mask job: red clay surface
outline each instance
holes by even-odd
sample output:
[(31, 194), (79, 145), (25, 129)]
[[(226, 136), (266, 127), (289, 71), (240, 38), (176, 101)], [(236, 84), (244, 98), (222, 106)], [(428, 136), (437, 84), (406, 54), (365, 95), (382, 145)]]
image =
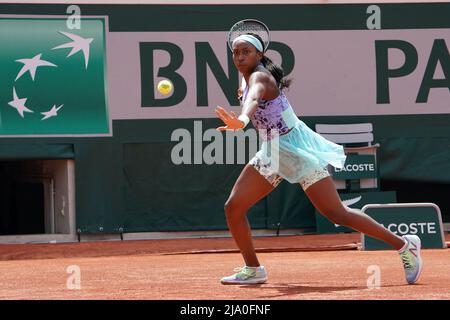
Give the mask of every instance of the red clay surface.
[[(255, 238), (255, 243), (261, 263), (266, 266), (269, 276), (268, 283), (256, 286), (223, 286), (219, 281), (222, 276), (231, 274), (234, 268), (243, 264), (232, 238), (210, 239), (123, 241), (59, 244), (0, 245), (0, 299), (199, 299), (203, 300), (214, 299), (300, 299), (450, 299), (450, 249), (423, 250), (424, 269), (418, 285), (407, 285), (399, 255), (394, 251), (360, 251), (355, 248), (360, 239), (358, 234)], [(80, 268), (81, 289), (68, 289), (67, 282), (71, 275), (67, 273), (67, 268), (73, 264)], [(367, 283), (370, 276), (370, 266), (378, 266), (380, 270), (380, 289), (369, 289)]]

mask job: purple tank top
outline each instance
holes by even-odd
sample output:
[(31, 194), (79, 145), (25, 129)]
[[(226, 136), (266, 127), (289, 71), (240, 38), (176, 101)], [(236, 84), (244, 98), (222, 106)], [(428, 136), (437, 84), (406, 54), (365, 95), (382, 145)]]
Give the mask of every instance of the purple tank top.
[[(269, 140), (276, 135), (282, 135), (287, 133), (290, 129), (296, 125), (299, 120), (292, 108), (282, 89), (279, 96), (271, 100), (259, 100), (259, 106), (251, 118), (253, 125), (259, 132), (263, 140)], [(242, 101), (245, 101), (248, 91), (248, 86), (246, 86), (243, 93), (243, 97)]]

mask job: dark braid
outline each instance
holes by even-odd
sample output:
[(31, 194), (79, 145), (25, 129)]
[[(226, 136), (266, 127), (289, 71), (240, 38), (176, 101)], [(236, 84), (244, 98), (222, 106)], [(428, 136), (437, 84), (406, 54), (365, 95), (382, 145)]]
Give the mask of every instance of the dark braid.
[[(276, 64), (268, 57), (263, 54), (263, 56), (261, 62), (264, 66), (272, 75), (275, 79), (279, 88), (279, 89), (288, 88), (293, 80), (285, 78), (284, 72), (282, 68)], [(261, 43), (264, 50), (265, 51), (266, 48), (264, 48), (264, 43), (262, 39), (259, 35), (252, 33), (248, 33), (248, 34), (253, 36), (258, 39)]]

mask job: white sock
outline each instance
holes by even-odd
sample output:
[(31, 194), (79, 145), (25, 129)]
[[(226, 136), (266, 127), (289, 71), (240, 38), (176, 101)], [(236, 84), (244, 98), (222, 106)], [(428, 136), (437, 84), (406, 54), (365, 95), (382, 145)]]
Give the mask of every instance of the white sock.
[(255, 270), (258, 270), (256, 269), (260, 267), (256, 267), (246, 266), (246, 268), (253, 270), (257, 271)]

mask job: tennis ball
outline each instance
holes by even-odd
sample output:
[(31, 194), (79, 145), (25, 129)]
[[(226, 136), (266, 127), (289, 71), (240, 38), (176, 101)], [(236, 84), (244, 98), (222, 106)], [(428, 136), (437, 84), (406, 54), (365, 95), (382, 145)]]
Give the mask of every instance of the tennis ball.
[(165, 95), (169, 94), (172, 90), (173, 89), (173, 85), (171, 81), (169, 80), (161, 80), (158, 84), (157, 88), (160, 93)]

